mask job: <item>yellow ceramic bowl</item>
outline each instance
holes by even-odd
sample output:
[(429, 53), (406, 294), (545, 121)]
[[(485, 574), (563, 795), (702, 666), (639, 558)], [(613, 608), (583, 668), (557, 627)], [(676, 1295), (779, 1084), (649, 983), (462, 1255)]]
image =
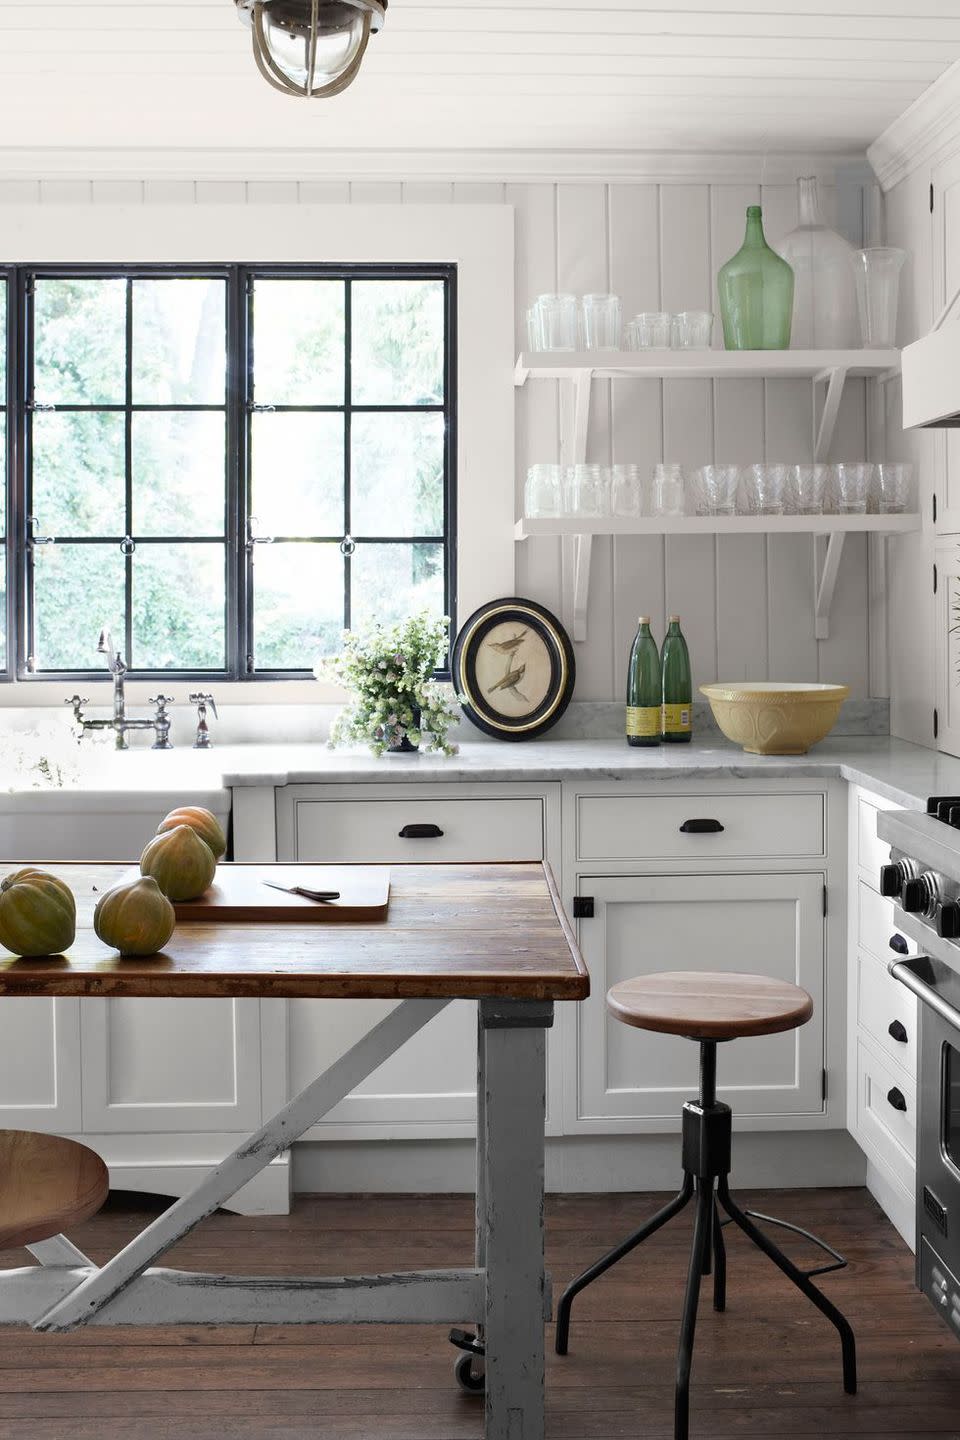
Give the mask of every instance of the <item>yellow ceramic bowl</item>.
[(843, 701), (849, 695), (849, 688), (843, 685), (782, 682), (744, 682), (707, 684), (699, 688), (709, 701), (721, 733), (750, 753), (774, 755), (801, 755), (828, 734), (837, 721)]

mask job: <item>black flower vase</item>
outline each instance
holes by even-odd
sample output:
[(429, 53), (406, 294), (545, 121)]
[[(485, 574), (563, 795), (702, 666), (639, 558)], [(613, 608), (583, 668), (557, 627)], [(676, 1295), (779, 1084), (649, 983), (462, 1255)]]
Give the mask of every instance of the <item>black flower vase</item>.
[[(415, 744), (410, 741), (406, 732), (401, 740), (392, 742), (388, 747), (388, 753), (400, 754), (405, 753), (414, 753), (419, 751), (419, 744)], [(412, 706), (413, 719), (411, 727), (419, 731), (421, 720), (421, 711), (419, 707)]]

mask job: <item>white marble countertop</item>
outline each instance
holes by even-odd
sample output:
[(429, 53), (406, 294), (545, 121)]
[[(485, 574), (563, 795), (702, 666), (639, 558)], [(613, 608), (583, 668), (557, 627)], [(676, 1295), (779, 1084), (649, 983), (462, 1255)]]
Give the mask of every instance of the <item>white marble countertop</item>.
[(17, 790), (0, 794), (0, 808), (56, 805), (58, 796), (72, 809), (99, 801), (131, 805), (137, 795), (162, 793), (210, 800), (232, 787), (317, 783), (464, 782), (523, 783), (561, 780), (647, 782), (743, 779), (839, 778), (860, 784), (906, 808), (921, 807), (929, 794), (960, 794), (960, 759), (887, 737), (849, 736), (826, 739), (805, 757), (768, 757), (749, 755), (726, 742), (707, 739), (687, 745), (629, 749), (622, 740), (545, 740), (522, 743), (466, 742), (453, 758), (427, 754), (374, 756), (364, 749), (332, 751), (323, 744), (231, 745), (200, 753), (184, 748), (165, 753), (131, 751), (120, 754), (98, 750), (82, 778), (62, 789)]

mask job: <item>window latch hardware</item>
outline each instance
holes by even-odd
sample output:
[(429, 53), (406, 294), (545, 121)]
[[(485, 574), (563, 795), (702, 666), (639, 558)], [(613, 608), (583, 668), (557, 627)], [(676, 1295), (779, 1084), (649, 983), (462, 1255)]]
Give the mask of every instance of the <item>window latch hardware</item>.
[(35, 516), (28, 516), (26, 521), (28, 530), (27, 543), (30, 548), (45, 545), (52, 545), (56, 543), (54, 537), (50, 536), (42, 536), (37, 533), (39, 526), (39, 519)]
[(340, 550), (342, 555), (346, 557), (351, 556), (356, 552), (356, 542), (350, 534), (344, 536), (340, 543)]
[(56, 411), (57, 407), (55, 404), (32, 401), (25, 406), (28, 412), (37, 413), (52, 413)]
[(121, 553), (125, 556), (132, 556), (136, 550), (136, 542), (129, 536), (125, 536), (120, 543), (120, 547)]
[(268, 413), (275, 413), (276, 407), (271, 404), (261, 404), (250, 402), (247, 407), (248, 411), (253, 414)]
[(249, 516), (247, 524), (247, 530), (246, 553), (252, 554), (254, 546), (259, 545), (268, 545), (274, 543), (274, 537), (270, 536), (263, 536), (256, 533), (256, 527), (260, 524), (256, 516)]

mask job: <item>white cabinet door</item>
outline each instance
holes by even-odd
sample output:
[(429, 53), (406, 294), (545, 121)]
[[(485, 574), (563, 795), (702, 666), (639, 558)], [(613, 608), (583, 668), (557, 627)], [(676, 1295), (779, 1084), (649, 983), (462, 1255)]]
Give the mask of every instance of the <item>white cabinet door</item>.
[(144, 998), (81, 1001), (83, 1130), (89, 1134), (167, 1132), (222, 1132), (254, 1130), (261, 1122), (261, 1061), (259, 1000)]
[(682, 1104), (697, 1093), (698, 1045), (688, 1040), (629, 1028), (607, 1016), (605, 997), (611, 985), (633, 976), (668, 970), (741, 971), (773, 976), (799, 984), (812, 994), (815, 1017), (800, 1030), (720, 1045), (718, 1088), (739, 1118), (823, 1114), (824, 1014), (824, 957), (823, 878), (821, 874), (741, 874), (579, 877), (576, 893), (594, 898), (595, 917), (579, 921), (580, 943), (591, 974), (592, 994), (578, 1009), (578, 1073), (566, 1106), (569, 1129), (622, 1128), (667, 1128), (677, 1124)]
[(20, 1128), (71, 1135), (79, 1132), (81, 1121), (79, 1074), (80, 1041), (79, 1000), (72, 998), (3, 998), (0, 1002), (0, 1128)]
[[(933, 311), (936, 315), (960, 286), (960, 157), (953, 156), (934, 172), (935, 205), (933, 219)], [(934, 432), (935, 466), (934, 488), (937, 499), (936, 530), (942, 534), (960, 534), (960, 433), (955, 429), (939, 429)], [(954, 312), (946, 323), (956, 323), (957, 318)]]

